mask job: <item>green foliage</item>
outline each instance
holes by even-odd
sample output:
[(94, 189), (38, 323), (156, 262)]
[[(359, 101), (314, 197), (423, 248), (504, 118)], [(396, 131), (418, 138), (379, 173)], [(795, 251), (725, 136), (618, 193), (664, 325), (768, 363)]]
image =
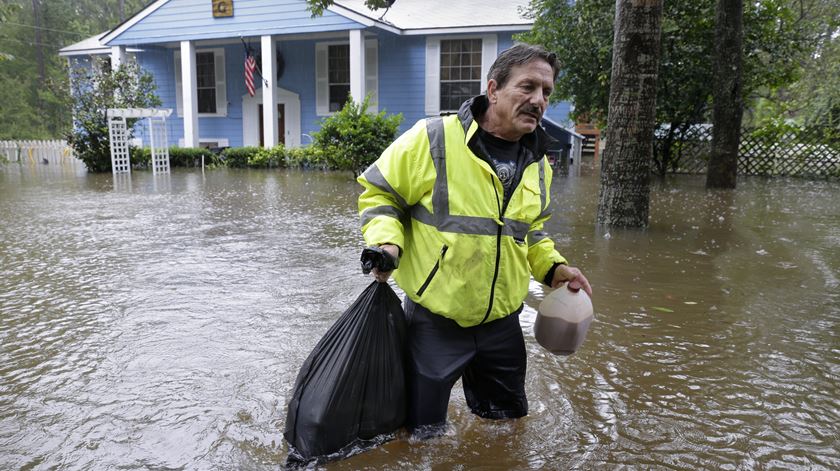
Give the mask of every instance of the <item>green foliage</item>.
[(250, 147), (228, 148), (222, 152), (220, 160), (226, 166), (232, 168), (288, 168), (321, 169), (327, 168), (322, 149), (314, 144), (307, 147), (285, 148), (282, 144), (267, 149), (258, 147)]
[(127, 17), (147, 4), (145, 0), (4, 0), (0, 4), (0, 72), (0, 139), (57, 139), (69, 132), (72, 124), (72, 110), (68, 83), (67, 59), (56, 54), (59, 49), (110, 29), (121, 22), (120, 5), (124, 7), (123, 18)]
[[(325, 9), (333, 4), (335, 0), (307, 0), (308, 8), (314, 17), (322, 15)], [(395, 1), (393, 0), (365, 0), (365, 6), (372, 10), (387, 8)]]
[[(151, 164), (151, 152), (149, 148), (131, 147), (129, 150), (131, 166), (135, 168), (149, 168)], [(170, 164), (172, 167), (172, 163), (170, 160)]]
[[(170, 167), (200, 167), (202, 164), (202, 156), (204, 159), (204, 166), (211, 167), (220, 165), (222, 162), (219, 156), (215, 153), (206, 148), (185, 148), (173, 146), (169, 148)], [(136, 168), (150, 168), (151, 162), (151, 152), (150, 148), (130, 148), (130, 154), (132, 166)]]
[(574, 120), (605, 123), (607, 110), (611, 68), (614, 7), (615, 0), (596, 0), (576, 2), (561, 0), (533, 0), (527, 13), (535, 20), (532, 31), (519, 35), (517, 39), (536, 44), (541, 44), (556, 53), (561, 66), (561, 72), (551, 98), (553, 102), (571, 100), (575, 107), (571, 115)]
[(218, 156), (207, 148), (193, 148), (169, 147), (170, 165), (174, 167), (200, 167), (202, 163), (202, 156), (206, 166), (217, 164), (221, 161)]
[[(659, 72), (657, 80), (656, 124), (664, 142), (655, 148), (654, 165), (660, 174), (678, 165), (679, 149), (677, 144), (695, 124), (708, 122), (711, 110), (715, 64), (715, 0), (698, 0), (689, 2), (664, 2)], [(590, 121), (604, 127), (608, 111), (615, 2), (607, 0), (569, 2), (565, 0), (533, 0), (529, 12), (535, 22), (532, 30), (516, 37), (527, 42), (542, 44), (557, 53), (563, 68), (551, 100), (571, 100), (575, 107), (571, 117), (579, 121)], [(794, 13), (794, 0), (759, 0), (744, 4), (744, 19), (743, 92), (745, 97), (753, 96), (757, 90), (793, 83), (799, 74), (798, 62), (808, 49), (808, 30), (801, 25)]]
[(378, 158), (388, 145), (394, 140), (399, 126), (403, 118), (402, 114), (388, 116), (384, 110), (375, 115), (365, 112), (369, 104), (369, 96), (362, 103), (357, 105), (351, 96), (340, 111), (322, 121), (320, 130), (313, 134), (313, 146), (319, 148), (323, 154), (327, 168), (338, 170), (352, 170), (356, 175), (360, 173)]
[[(516, 37), (527, 42), (541, 44), (558, 53), (562, 69), (552, 100), (571, 100), (575, 106), (573, 117), (579, 120), (588, 120), (605, 125), (608, 109), (615, 2), (607, 0), (569, 2), (565, 0), (533, 0), (528, 12), (535, 22), (532, 30)], [(683, 125), (704, 122), (710, 110), (713, 78), (715, 0), (698, 0), (690, 2), (665, 2), (662, 23), (662, 45), (657, 95), (657, 124), (669, 123), (675, 129)], [(802, 57), (805, 47), (802, 37), (805, 33), (800, 29), (792, 12), (791, 0), (758, 0), (744, 5), (744, 93), (749, 95), (759, 88), (789, 83), (796, 79), (798, 58)]]
[(311, 144), (310, 146), (287, 149), (286, 156), (286, 166), (292, 168), (315, 169), (327, 169), (326, 160), (324, 156), (324, 151), (319, 147)]
[(227, 167), (236, 168), (247, 168), (250, 160), (256, 156), (262, 149), (259, 147), (247, 146), (249, 147), (227, 148), (222, 151), (221, 157)]
[(808, 126), (820, 126), (831, 130), (835, 133), (835, 137), (840, 137), (840, 36), (828, 36), (815, 54), (808, 58), (807, 66), (801, 80), (790, 88), (791, 101), (795, 106), (801, 121)]
[(285, 164), (285, 160), (286, 150), (283, 144), (279, 144), (269, 149), (262, 148), (255, 154), (249, 157), (247, 163), (248, 167), (255, 168), (271, 168), (280, 167)]
[[(159, 106), (160, 100), (154, 93), (155, 86), (151, 75), (141, 70), (135, 62), (130, 61), (113, 71), (108, 61), (96, 59), (89, 66), (79, 64), (71, 69), (72, 77), (71, 95), (73, 100), (73, 129), (67, 136), (67, 140), (77, 157), (84, 162), (90, 172), (106, 172), (111, 170), (110, 141), (106, 112), (107, 108), (141, 108)], [(129, 130), (136, 120), (128, 120)]]

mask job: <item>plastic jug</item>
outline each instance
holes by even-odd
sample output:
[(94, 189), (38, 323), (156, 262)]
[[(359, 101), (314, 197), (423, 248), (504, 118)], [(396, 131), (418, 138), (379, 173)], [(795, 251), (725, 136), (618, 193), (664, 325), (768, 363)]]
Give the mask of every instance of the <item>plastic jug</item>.
[(553, 354), (562, 355), (569, 355), (575, 352), (583, 342), (594, 316), (592, 303), (588, 295), (582, 290), (573, 291), (564, 285), (549, 294), (540, 304), (534, 327), (534, 333), (538, 343)]

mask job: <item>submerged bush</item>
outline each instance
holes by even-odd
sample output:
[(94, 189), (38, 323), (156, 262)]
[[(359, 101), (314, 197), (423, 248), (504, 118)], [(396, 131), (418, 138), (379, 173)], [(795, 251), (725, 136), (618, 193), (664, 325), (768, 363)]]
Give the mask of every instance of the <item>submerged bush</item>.
[[(183, 148), (174, 146), (169, 148), (170, 167), (200, 167), (202, 163), (203, 156), (205, 166), (214, 166), (220, 164), (220, 159), (218, 155), (212, 151), (206, 148)], [(130, 155), (132, 167), (151, 168), (151, 149), (146, 147), (144, 148), (130, 148)]]
[(351, 170), (355, 174), (359, 174), (378, 158), (391, 142), (395, 139), (398, 128), (403, 119), (402, 114), (388, 116), (384, 110), (376, 114), (368, 114), (369, 96), (359, 105), (349, 97), (342, 110), (321, 121), (321, 129), (313, 133), (313, 146), (319, 149), (328, 168), (338, 170)]
[(321, 149), (313, 145), (305, 147), (289, 148), (286, 153), (286, 166), (291, 168), (314, 169), (326, 169), (326, 163)]
[(241, 147), (235, 148), (233, 147), (223, 150), (221, 156), (226, 166), (233, 168), (247, 168), (249, 160), (262, 150), (260, 147), (248, 146), (246, 147)]
[[(109, 61), (97, 59), (88, 67), (75, 64), (71, 69), (71, 95), (73, 102), (73, 131), (65, 137), (78, 158), (83, 161), (89, 172), (111, 172), (110, 138), (106, 113), (107, 108), (148, 108), (160, 105), (160, 99), (154, 94), (155, 86), (152, 75), (139, 67), (135, 61), (129, 61), (112, 71)], [(128, 119), (127, 124), (130, 140), (136, 119)]]
[(285, 160), (286, 150), (283, 144), (279, 144), (271, 148), (261, 148), (254, 154), (248, 157), (247, 167), (258, 168), (271, 168), (280, 167), (285, 164)]

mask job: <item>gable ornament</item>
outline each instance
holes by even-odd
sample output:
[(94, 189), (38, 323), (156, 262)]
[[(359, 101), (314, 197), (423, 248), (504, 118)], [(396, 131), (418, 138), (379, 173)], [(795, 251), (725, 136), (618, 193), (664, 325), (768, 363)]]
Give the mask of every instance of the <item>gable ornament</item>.
[(214, 18), (223, 17), (233, 17), (233, 0), (212, 0), (212, 10)]

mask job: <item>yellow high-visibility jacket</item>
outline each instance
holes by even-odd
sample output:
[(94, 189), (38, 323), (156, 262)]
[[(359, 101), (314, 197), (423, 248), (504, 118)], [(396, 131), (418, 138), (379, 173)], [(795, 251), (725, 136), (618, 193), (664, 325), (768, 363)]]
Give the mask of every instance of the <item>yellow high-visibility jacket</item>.
[(545, 157), (535, 144), (545, 137), (541, 128), (522, 139), (527, 158), (521, 179), (503, 213), (504, 187), (491, 166), (473, 153), (468, 144), (478, 129), (468, 102), (457, 115), (422, 120), (397, 139), (357, 180), (365, 188), (358, 201), (363, 234), (367, 245), (395, 244), (401, 248), (400, 263), (393, 276), (398, 284), (412, 300), (435, 313), (454, 320), (463, 327), (473, 326), (507, 316), (520, 308), (527, 294), (531, 274), (541, 282), (555, 263), (566, 263), (542, 229), (549, 216), (549, 195), (552, 173)]

